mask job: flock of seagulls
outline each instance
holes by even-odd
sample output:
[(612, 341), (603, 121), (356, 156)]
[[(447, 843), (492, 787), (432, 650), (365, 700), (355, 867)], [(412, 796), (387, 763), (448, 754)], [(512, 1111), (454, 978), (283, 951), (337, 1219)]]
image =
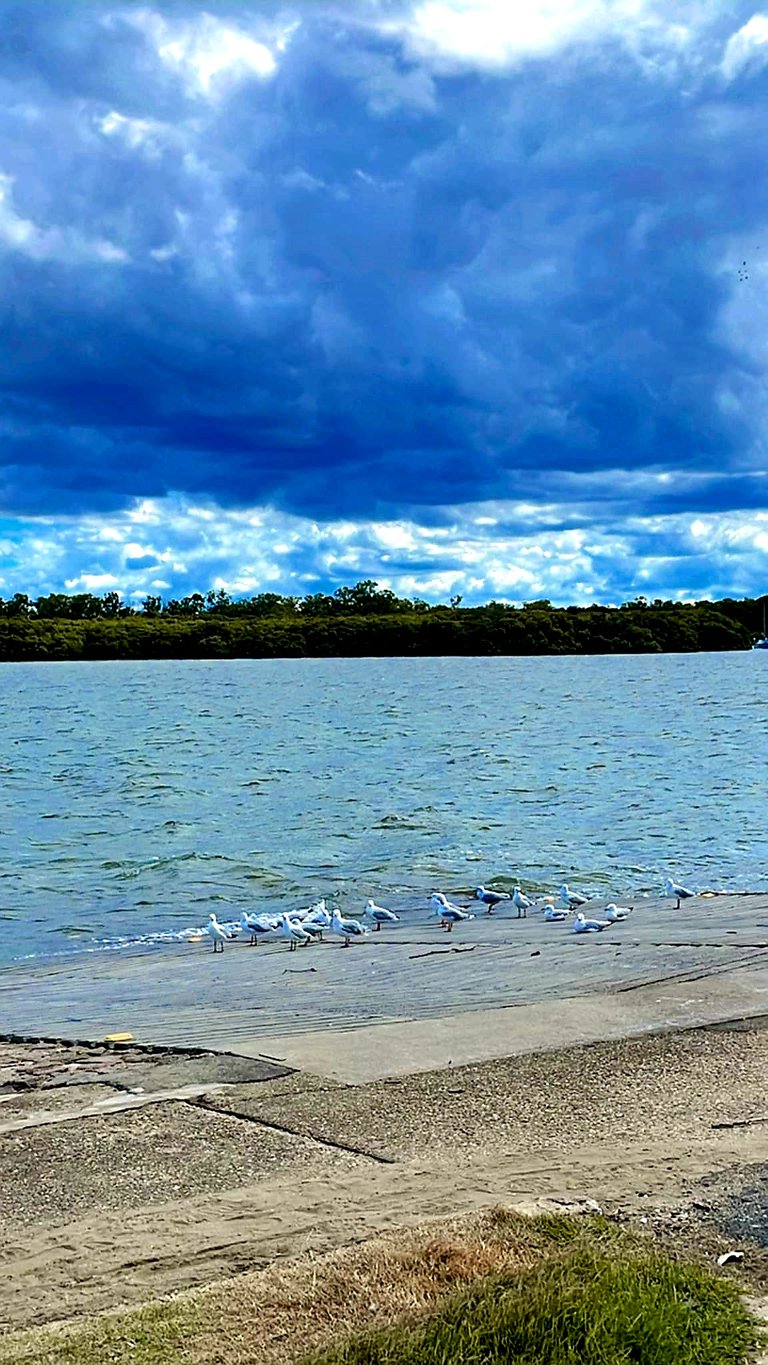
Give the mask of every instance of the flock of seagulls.
[[(308, 909), (278, 916), (241, 914), (239, 923), (232, 932), (220, 924), (214, 912), (209, 917), (208, 934), (213, 939), (214, 951), (223, 951), (224, 943), (233, 938), (246, 937), (252, 946), (264, 941), (285, 940), (292, 951), (315, 940), (322, 940), (325, 931), (342, 939), (347, 947), (353, 938), (366, 936), (370, 929), (358, 918), (344, 918), (336, 908), (329, 912), (324, 898)], [(383, 922), (399, 921), (399, 916), (369, 900), (363, 913), (364, 917), (373, 921), (378, 931)]]
[[(233, 939), (244, 939), (253, 946), (263, 942), (287, 942), (290, 952), (323, 938), (324, 934), (339, 938), (347, 948), (353, 940), (367, 937), (370, 932), (380, 932), (383, 926), (399, 922), (399, 914), (368, 899), (361, 917), (344, 917), (337, 908), (328, 909), (324, 898), (306, 909), (276, 916), (241, 914), (238, 925), (221, 925), (214, 912), (210, 914), (207, 932), (215, 952), (223, 952), (225, 944)], [(549, 923), (571, 921), (572, 932), (576, 934), (596, 933), (624, 920), (632, 913), (633, 906), (619, 906), (611, 901), (600, 913), (601, 918), (590, 918), (582, 911), (589, 898), (564, 884), (553, 894), (530, 898), (517, 886), (510, 892), (477, 887), (473, 901), (483, 906), (487, 915), (492, 915), (500, 905), (515, 908), (517, 918), (526, 918), (529, 910), (542, 912), (544, 921)], [(450, 934), (456, 924), (474, 919), (475, 915), (468, 905), (453, 904), (442, 892), (435, 891), (429, 898), (429, 919), (436, 919), (444, 930)], [(682, 900), (698, 894), (667, 878), (664, 883), (664, 896), (676, 898), (678, 909)]]

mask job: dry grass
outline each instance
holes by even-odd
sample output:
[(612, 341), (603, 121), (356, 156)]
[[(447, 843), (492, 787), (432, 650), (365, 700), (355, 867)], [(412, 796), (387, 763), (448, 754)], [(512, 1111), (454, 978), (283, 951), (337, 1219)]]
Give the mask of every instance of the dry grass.
[[(500, 1209), (469, 1218), (459, 1218), (407, 1231), (401, 1229), (354, 1248), (342, 1248), (324, 1257), (312, 1257), (239, 1278), (225, 1286), (205, 1289), (196, 1300), (205, 1314), (211, 1313), (217, 1328), (200, 1339), (195, 1359), (217, 1365), (251, 1365), (256, 1360), (265, 1365), (283, 1365), (345, 1334), (407, 1318), (416, 1319), (460, 1287), (467, 1286), (480, 1277), (528, 1268), (557, 1245), (557, 1235), (577, 1224), (577, 1219), (540, 1217), (532, 1219)], [(233, 1294), (237, 1302), (237, 1312), (232, 1312)]]
[(378, 1238), (319, 1257), (312, 1255), (280, 1263), (128, 1313), (114, 1314), (57, 1330), (43, 1329), (13, 1335), (0, 1344), (0, 1365), (291, 1365), (326, 1351), (334, 1360), (355, 1359), (356, 1339), (392, 1326), (418, 1329), (464, 1292), (501, 1280), (523, 1285), (578, 1258), (621, 1265), (653, 1252), (654, 1236), (624, 1229), (595, 1216), (543, 1213), (532, 1216), (498, 1207), (469, 1217), (432, 1222), (411, 1230), (398, 1229)]
[(624, 1236), (599, 1219), (547, 1214), (531, 1217), (497, 1208), (469, 1218), (457, 1218), (406, 1231), (399, 1229), (376, 1239), (320, 1257), (310, 1256), (237, 1277), (142, 1311), (110, 1316), (59, 1331), (43, 1330), (17, 1334), (0, 1344), (0, 1365), (130, 1365), (286, 1365), (358, 1332), (403, 1320), (416, 1321), (454, 1293), (484, 1277), (530, 1269), (577, 1238), (586, 1237), (593, 1245)]

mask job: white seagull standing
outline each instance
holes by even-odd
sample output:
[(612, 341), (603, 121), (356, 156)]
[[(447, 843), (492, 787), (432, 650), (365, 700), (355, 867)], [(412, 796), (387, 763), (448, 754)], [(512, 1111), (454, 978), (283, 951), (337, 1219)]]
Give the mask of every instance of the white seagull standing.
[(474, 915), (450, 903), (443, 894), (438, 892), (433, 894), (430, 899), (432, 907), (431, 916), (440, 918), (441, 926), (451, 932), (454, 924), (458, 922), (473, 919)]
[(569, 916), (571, 912), (561, 907), (550, 905), (545, 906), (543, 917), (546, 922), (560, 922), (566, 920)]
[(695, 892), (679, 884), (675, 883), (673, 879), (666, 877), (664, 883), (664, 893), (666, 897), (675, 897), (677, 901), (676, 909), (680, 907), (680, 903), (682, 899), (695, 897)]
[(587, 919), (583, 913), (578, 913), (575, 918), (572, 928), (572, 932), (577, 933), (582, 933), (601, 932), (609, 925), (610, 921), (599, 921), (595, 919)]
[(289, 941), (289, 951), (295, 951), (299, 944), (303, 946), (311, 942), (311, 935), (304, 930), (298, 922), (292, 922), (287, 916), (283, 916), (280, 923), (279, 930), (281, 936)]
[(520, 887), (516, 886), (513, 890), (512, 895), (512, 901), (516, 908), (518, 913), (518, 918), (527, 916), (528, 909), (532, 907), (532, 902), (527, 896), (523, 894)]
[(258, 929), (254, 919), (248, 915), (244, 910), (240, 917), (239, 928), (238, 932), (248, 936), (250, 944), (253, 945), (258, 942)]
[(214, 911), (209, 914), (209, 923), (207, 929), (209, 935), (213, 941), (213, 952), (224, 951), (224, 943), (230, 940), (230, 936), (218, 921)]
[(255, 916), (242, 911), (239, 926), (239, 932), (249, 935), (249, 941), (251, 945), (255, 945), (270, 938), (275, 938), (279, 925), (279, 921), (267, 915), (263, 914)]
[(302, 916), (302, 923), (313, 923), (318, 925), (322, 928), (330, 928), (331, 922), (331, 916), (327, 910), (325, 898), (323, 898), (308, 909)]
[(323, 931), (325, 926), (311, 919), (307, 918), (300, 919), (299, 917), (289, 914), (287, 917), (291, 924), (301, 928), (311, 939), (322, 941)]
[(344, 947), (348, 947), (351, 939), (355, 937), (365, 937), (369, 932), (368, 928), (357, 919), (352, 918), (344, 919), (336, 908), (333, 909), (331, 924), (331, 932), (344, 939)]
[(375, 932), (380, 932), (383, 923), (387, 923), (398, 922), (400, 917), (389, 909), (376, 905), (374, 901), (369, 899), (363, 913), (364, 917), (373, 920), (375, 924)]
[(580, 893), (573, 891), (564, 883), (560, 888), (558, 892), (558, 899), (561, 905), (569, 909), (575, 909), (583, 905), (588, 903), (588, 898)]
[(506, 892), (487, 890), (483, 886), (479, 886), (475, 892), (475, 898), (486, 906), (488, 915), (492, 914), (497, 904), (511, 899), (510, 894)]
[(618, 922), (627, 918), (632, 911), (633, 907), (619, 907), (614, 903), (610, 903), (605, 908), (603, 912), (605, 919), (612, 923)]

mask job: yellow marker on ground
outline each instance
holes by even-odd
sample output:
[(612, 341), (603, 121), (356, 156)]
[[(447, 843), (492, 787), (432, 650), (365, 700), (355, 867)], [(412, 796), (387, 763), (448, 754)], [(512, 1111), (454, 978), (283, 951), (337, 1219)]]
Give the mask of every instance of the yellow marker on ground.
[(108, 1043), (119, 1043), (133, 1041), (133, 1034), (126, 1031), (107, 1035), (103, 1038), (103, 1042)]

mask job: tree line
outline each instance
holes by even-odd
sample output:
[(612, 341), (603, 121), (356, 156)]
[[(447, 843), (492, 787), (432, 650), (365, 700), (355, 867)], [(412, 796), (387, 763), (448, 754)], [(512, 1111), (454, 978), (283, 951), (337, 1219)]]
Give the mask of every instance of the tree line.
[(118, 593), (49, 594), (33, 600), (21, 593), (0, 602), (0, 661), (136, 658), (457, 656), (649, 653), (748, 649), (761, 634), (766, 598), (681, 603), (640, 597), (619, 606), (554, 607), (545, 599), (518, 606), (495, 602), (473, 607), (462, 606), (460, 596), (443, 605), (401, 598), (369, 579), (329, 594), (318, 593), (299, 598), (270, 593), (238, 599), (216, 590), (167, 601), (149, 595), (137, 608), (125, 603)]
[[(398, 598), (390, 589), (381, 589), (374, 580), (367, 579), (349, 587), (341, 587), (332, 594), (317, 593), (299, 597), (266, 592), (247, 598), (233, 598), (224, 590), (211, 590), (206, 593), (195, 592), (180, 599), (163, 600), (161, 596), (147, 595), (138, 607), (127, 604), (117, 592), (111, 591), (99, 596), (88, 592), (73, 594), (53, 593), (32, 599), (26, 594), (18, 593), (8, 600), (0, 599), (0, 619), (110, 620), (140, 617), (197, 618), (211, 615), (231, 617), (312, 617), (345, 614), (384, 615), (419, 613), (437, 609), (421, 599)], [(450, 606), (457, 607), (463, 599), (453, 596)]]

